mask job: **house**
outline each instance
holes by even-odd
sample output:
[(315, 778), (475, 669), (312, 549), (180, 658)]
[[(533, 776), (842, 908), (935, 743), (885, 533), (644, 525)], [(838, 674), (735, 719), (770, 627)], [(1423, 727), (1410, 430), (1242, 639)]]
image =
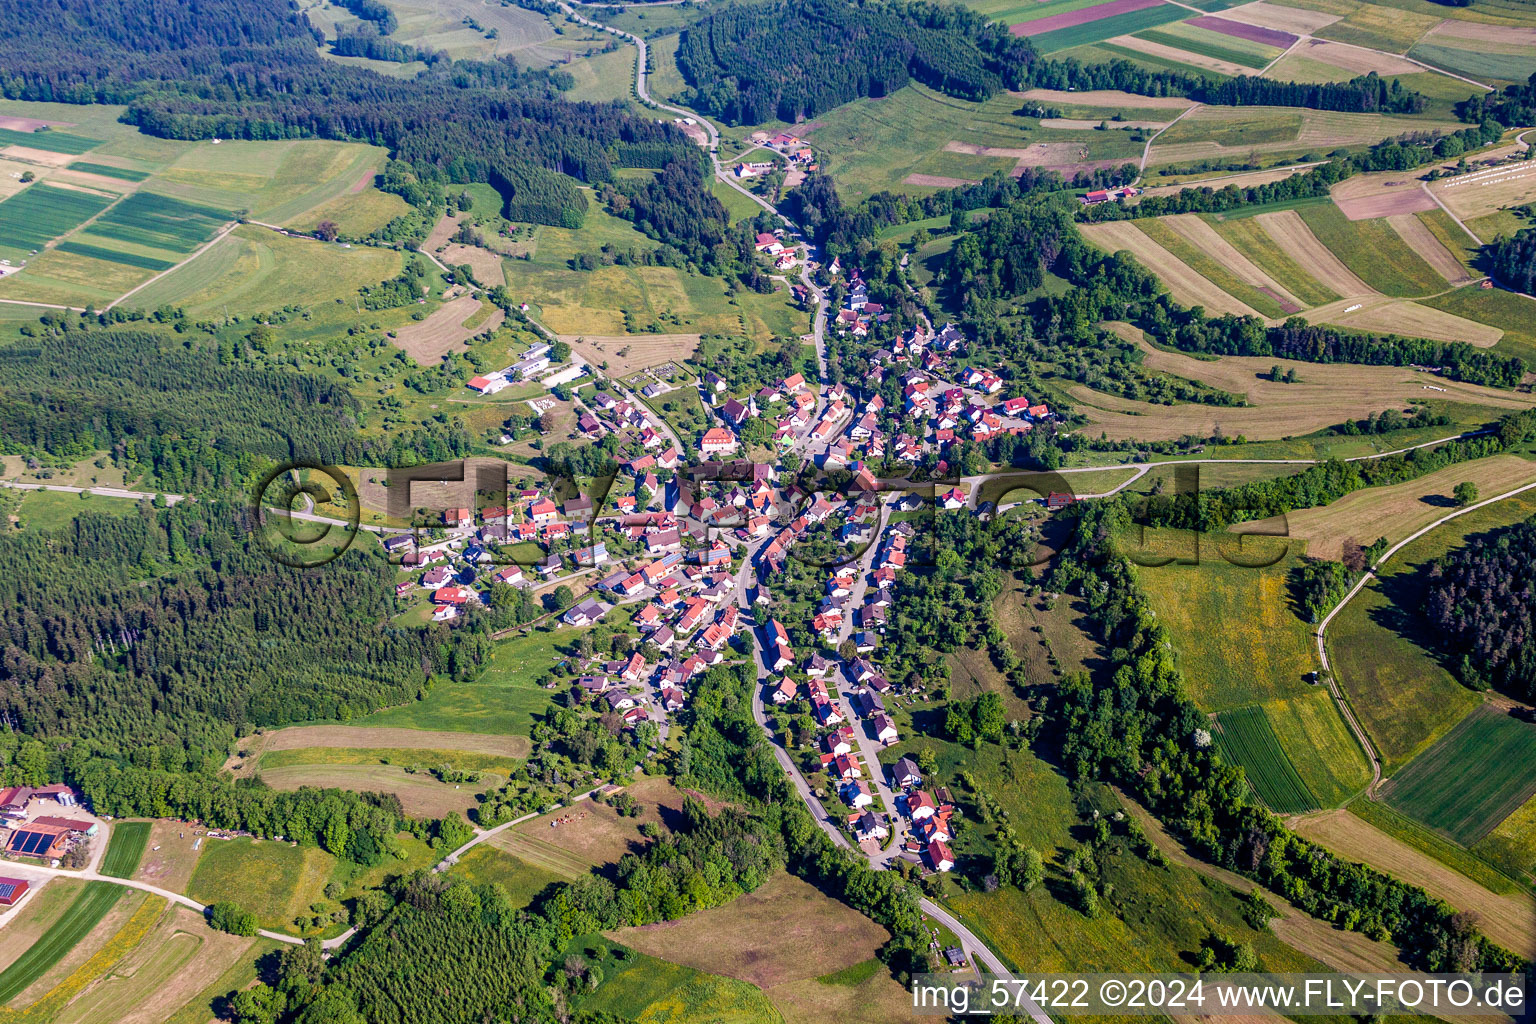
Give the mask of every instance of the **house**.
[(860, 814), (850, 815), (849, 822), (851, 831), (858, 842), (884, 840), (889, 834), (889, 829), (885, 824), (882, 818), (867, 810)]
[(821, 741), (824, 751), (829, 755), (833, 756), (850, 753), (855, 738), (852, 728), (845, 725), (823, 736)]
[(722, 414), (733, 426), (740, 427), (751, 415), (748, 406), (736, 399), (732, 398), (727, 400), (721, 410)]
[(663, 686), (660, 692), (660, 701), (663, 709), (670, 712), (677, 710), (684, 706), (685, 698), (682, 691), (670, 686)]
[(465, 588), (457, 586), (445, 586), (433, 592), (431, 599), (433, 603), (460, 606), (464, 605), (472, 595), (470, 591)]
[(871, 719), (878, 715), (885, 713), (886, 710), (880, 696), (866, 689), (853, 695), (852, 702), (856, 710), (861, 717)]
[(737, 441), (734, 434), (728, 429), (721, 427), (715, 427), (705, 432), (699, 443), (700, 452), (704, 455), (720, 454), (732, 452), (737, 448)]
[(472, 510), (465, 508), (457, 508), (444, 510), (443, 517), (445, 525), (454, 528), (470, 527), (473, 523), (473, 515)]
[(465, 386), (482, 394), (493, 394), (507, 387), (509, 382), (503, 374), (497, 373), (486, 376), (477, 376), (470, 379)]
[(953, 840), (953, 831), (951, 825), (952, 808), (946, 808), (924, 819), (916, 824), (915, 829), (916, 834), (920, 841), (927, 843), (939, 842), (947, 843)]
[(825, 676), (832, 666), (831, 662), (819, 654), (813, 654), (805, 669), (807, 675), (817, 678), (821, 678)]
[(582, 627), (592, 625), (600, 621), (612, 607), (595, 599), (587, 599), (569, 609), (561, 619), (568, 625)]
[(559, 520), (559, 510), (553, 501), (546, 498), (535, 502), (529, 508), (530, 517), (536, 526), (544, 526)]
[(576, 685), (586, 692), (594, 695), (603, 693), (613, 685), (611, 680), (606, 675), (589, 675), (580, 677), (576, 681)]
[(858, 760), (849, 753), (835, 754), (829, 770), (835, 777), (842, 781), (849, 781), (863, 777), (863, 770)]
[(411, 535), (402, 534), (389, 537), (383, 541), (383, 546), (386, 551), (391, 554), (395, 554), (412, 546), (414, 539)]
[(884, 745), (888, 746), (898, 741), (899, 733), (893, 721), (888, 715), (878, 714), (874, 719), (872, 723), (876, 739)]
[(933, 797), (920, 790), (914, 790), (907, 795), (907, 812), (914, 822), (930, 817), (937, 812), (937, 804)]
[(442, 604), (437, 607), (432, 616), (432, 621), (446, 621), (454, 619), (459, 616), (459, 611), (457, 606), (449, 604)]
[(611, 690), (603, 696), (610, 709), (616, 711), (624, 711), (636, 706), (635, 700), (626, 692), (619, 690)]
[(773, 671), (781, 671), (794, 664), (794, 658), (792, 650), (783, 643), (776, 645), (772, 658), (768, 660)]
[(840, 724), (846, 720), (837, 705), (825, 700), (814, 700), (813, 705), (813, 714), (820, 725), (825, 726)]
[(1075, 497), (1072, 493), (1050, 492), (1047, 499), (1047, 508), (1054, 511), (1065, 507), (1071, 504), (1075, 501)]
[(607, 552), (605, 543), (601, 542), (589, 547), (580, 548), (576, 553), (577, 564), (581, 566), (597, 566), (607, 561), (609, 557)]
[(23, 898), (29, 889), (29, 882), (25, 880), (5, 877), (0, 877), (0, 906), (13, 906)]
[(965, 506), (965, 494), (957, 487), (940, 494), (938, 501), (941, 508), (948, 510), (955, 510)]
[(795, 699), (797, 689), (793, 681), (786, 675), (774, 689), (772, 695), (773, 704), (780, 705), (787, 704)]
[(552, 553), (537, 564), (536, 569), (543, 576), (547, 578), (552, 577), (563, 568), (563, 561), (559, 553)]
[(912, 758), (903, 756), (893, 765), (891, 771), (892, 782), (897, 788), (904, 789), (922, 786), (923, 779), (918, 766)]
[(939, 872), (948, 872), (954, 867), (955, 863), (953, 852), (942, 842), (936, 841), (927, 845), (924, 851), (924, 858), (931, 870)]
[(680, 551), (682, 547), (680, 532), (676, 527), (669, 529), (661, 530), (645, 535), (644, 541), (648, 554), (657, 555)]
[(861, 780), (854, 780), (843, 787), (840, 794), (845, 801), (856, 810), (868, 807), (873, 804), (873, 797), (867, 784)]

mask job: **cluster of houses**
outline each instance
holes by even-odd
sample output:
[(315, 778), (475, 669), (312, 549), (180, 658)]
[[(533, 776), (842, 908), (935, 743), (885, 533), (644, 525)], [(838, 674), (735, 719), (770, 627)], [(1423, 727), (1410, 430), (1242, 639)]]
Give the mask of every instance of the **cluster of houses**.
[(786, 244), (783, 238), (783, 230), (772, 232), (759, 232), (755, 238), (755, 248), (757, 252), (771, 259), (776, 270), (789, 270), (795, 268), (799, 262), (799, 253), (795, 246)]
[(938, 872), (948, 872), (955, 866), (955, 857), (949, 845), (953, 840), (952, 818), (955, 808), (942, 786), (933, 794), (923, 789), (923, 779), (917, 764), (910, 757), (902, 757), (891, 767), (892, 788), (898, 792), (898, 805), (910, 821), (909, 836), (906, 846), (907, 853), (919, 855), (928, 869)]
[[(45, 812), (78, 807), (78, 798), (72, 789), (64, 783), (39, 787), (7, 787), (0, 790), (0, 827), (5, 830), (0, 841), (7, 854), (52, 862), (64, 854), (71, 845), (97, 835), (99, 826), (93, 819), (48, 813), (37, 814), (29, 818), (39, 801), (43, 803)], [(12, 892), (13, 901), (26, 892), (24, 882), (21, 889)]]
[(785, 132), (773, 133), (760, 131), (752, 133), (749, 139), (754, 145), (765, 146), (782, 155), (794, 165), (802, 165), (808, 170), (815, 170), (814, 154), (810, 146), (796, 136)]
[(551, 345), (546, 343), (536, 343), (518, 361), (502, 369), (486, 375), (473, 377), (466, 383), (466, 387), (481, 394), (490, 395), (501, 391), (514, 382), (532, 380), (538, 377), (544, 385), (552, 389), (581, 377), (586, 371), (585, 361), (573, 354), (569, 367), (547, 374), (551, 367)]
[(616, 433), (624, 434), (629, 443), (619, 457), (620, 463), (634, 473), (640, 473), (653, 468), (674, 469), (681, 463), (683, 456), (651, 412), (638, 403), (598, 389), (588, 403), (597, 415), (587, 414), (587, 421), (578, 420), (579, 427), (590, 436), (602, 433), (604, 426), (599, 417)]
[(1089, 191), (1079, 199), (1080, 203), (1085, 206), (1089, 206), (1136, 196), (1142, 194), (1142, 189), (1131, 186), (1125, 186), (1119, 188), (1095, 190)]

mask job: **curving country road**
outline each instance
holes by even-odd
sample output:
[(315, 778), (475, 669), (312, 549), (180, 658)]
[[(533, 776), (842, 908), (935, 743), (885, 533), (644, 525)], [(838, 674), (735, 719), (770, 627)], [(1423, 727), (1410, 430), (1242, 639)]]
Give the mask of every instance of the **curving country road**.
[(1371, 762), (1373, 778), (1367, 793), (1374, 795), (1382, 780), (1382, 767), (1379, 754), (1350, 708), (1328, 659), (1325, 640), (1327, 627), (1335, 617), (1377, 574), (1378, 569), (1400, 550), (1419, 538), (1458, 517), (1536, 488), (1536, 481), (1464, 507), (1446, 515), (1417, 531), (1391, 547), (1378, 558), (1320, 623), (1316, 635), (1318, 653), (1329, 689), (1342, 713)]

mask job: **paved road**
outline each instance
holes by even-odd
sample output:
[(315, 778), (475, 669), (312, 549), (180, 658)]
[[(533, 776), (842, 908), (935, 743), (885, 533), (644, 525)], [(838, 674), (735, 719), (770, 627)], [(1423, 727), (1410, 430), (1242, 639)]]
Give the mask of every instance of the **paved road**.
[(1402, 548), (1453, 519), (1489, 505), (1535, 489), (1536, 483), (1531, 483), (1459, 509), (1440, 518), (1394, 545), (1381, 555), (1320, 623), (1316, 635), (1318, 653), (1330, 691), (1347, 722), (1370, 759), (1373, 777), (1368, 792), (1373, 795), (1382, 780), (1382, 768), (1379, 754), (1352, 711), (1328, 659), (1325, 640), (1327, 627), (1335, 617), (1377, 574), (1380, 567)]

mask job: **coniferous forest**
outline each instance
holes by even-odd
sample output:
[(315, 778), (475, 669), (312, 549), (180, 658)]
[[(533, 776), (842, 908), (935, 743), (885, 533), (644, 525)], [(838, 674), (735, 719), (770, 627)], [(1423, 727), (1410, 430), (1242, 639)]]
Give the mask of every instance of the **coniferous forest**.
[(1497, 687), (1522, 700), (1536, 699), (1536, 644), (1533, 640), (1533, 618), (1536, 614), (1536, 518), (1512, 527), (1479, 536), (1443, 557), (1428, 570), (1428, 589), (1423, 610), (1455, 661), (1458, 673), (1468, 685)]

